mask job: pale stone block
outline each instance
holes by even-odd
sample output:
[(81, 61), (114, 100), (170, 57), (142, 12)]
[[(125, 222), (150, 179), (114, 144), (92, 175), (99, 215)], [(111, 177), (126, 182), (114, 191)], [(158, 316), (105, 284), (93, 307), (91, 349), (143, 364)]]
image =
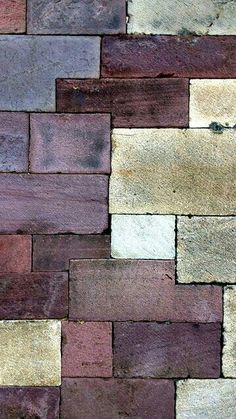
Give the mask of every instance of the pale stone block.
[(223, 373), (225, 377), (236, 377), (236, 286), (230, 286), (225, 288), (224, 295), (224, 336), (223, 359)]

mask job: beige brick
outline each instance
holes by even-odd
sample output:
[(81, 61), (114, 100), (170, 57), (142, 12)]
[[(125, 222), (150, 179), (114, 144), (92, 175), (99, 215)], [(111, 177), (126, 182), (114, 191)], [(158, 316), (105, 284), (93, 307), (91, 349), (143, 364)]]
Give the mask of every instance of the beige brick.
[(223, 373), (225, 377), (236, 377), (236, 286), (230, 286), (225, 288), (224, 295), (224, 336), (223, 359)]
[(1, 344), (0, 359), (0, 385), (9, 386), (56, 386), (60, 385), (61, 367), (61, 357), (60, 353), (61, 335), (61, 325), (59, 321), (49, 320), (43, 321), (0, 321), (0, 340)]
[(236, 130), (226, 130), (220, 135), (215, 133), (208, 129), (114, 129), (113, 135), (112, 172), (110, 186), (110, 213), (162, 214), (231, 215), (236, 213), (236, 192), (235, 183), (236, 162), (235, 158), (236, 150)]

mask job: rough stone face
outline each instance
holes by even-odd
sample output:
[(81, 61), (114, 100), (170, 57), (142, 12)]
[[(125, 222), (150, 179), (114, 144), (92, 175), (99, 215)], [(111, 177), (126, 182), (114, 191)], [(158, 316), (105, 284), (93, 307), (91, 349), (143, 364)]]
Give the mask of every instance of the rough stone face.
[(57, 172), (68, 173), (110, 173), (110, 115), (98, 114), (91, 115), (49, 114), (31, 114), (30, 166), (31, 172), (40, 173), (53, 173)]
[(236, 218), (232, 217), (194, 217), (189, 219), (188, 217), (178, 217), (177, 263), (178, 281), (183, 283), (200, 282), (236, 283), (235, 273), (236, 269), (235, 251), (236, 243)]
[(4, 321), (0, 322), (0, 339), (1, 343), (0, 364), (0, 385), (5, 386), (56, 386), (60, 385), (61, 376), (60, 365), (60, 360), (61, 326), (59, 321), (53, 320), (44, 320), (39, 321)]
[(0, 0), (0, 34), (9, 33), (21, 33), (25, 32), (26, 20), (26, 0)]
[(112, 257), (117, 258), (146, 259), (175, 259), (175, 216), (167, 216), (131, 215), (112, 215), (111, 249)]
[(101, 323), (90, 322), (86, 323), (82, 322), (62, 322), (62, 377), (112, 377), (112, 327), (111, 323)]
[(111, 379), (106, 380), (102, 379), (72, 379), (68, 378), (63, 380), (62, 385), (61, 419), (100, 419), (133, 418), (146, 419), (150, 418), (155, 419), (174, 419), (174, 383), (170, 380), (155, 380), (137, 379), (133, 380)]
[(212, 419), (219, 418), (226, 419), (230, 418), (231, 419), (235, 418), (235, 408), (236, 386), (236, 380), (219, 379), (215, 380), (186, 380), (177, 382), (177, 404), (176, 409), (177, 419)]
[(236, 286), (230, 286), (225, 288), (224, 293), (224, 336), (223, 359), (223, 373), (225, 377), (236, 377)]
[(127, 323), (115, 323), (114, 328), (114, 374), (118, 377), (149, 377), (162, 378), (185, 377), (201, 378), (216, 377), (220, 377), (220, 362), (221, 350), (220, 346), (221, 332), (221, 325), (216, 323), (206, 324), (173, 324), (143, 323)]
[(31, 240), (31, 236), (13, 235), (0, 235), (0, 273), (7, 273), (11, 272), (22, 273), (31, 271), (31, 246), (32, 248)]
[(0, 36), (1, 47), (0, 54), (0, 110), (19, 111), (55, 111), (55, 78), (78, 78), (99, 77), (100, 41), (98, 37), (48, 36), (19, 36)]
[(184, 321), (188, 322), (192, 321), (207, 322), (221, 321), (221, 314), (222, 296), (220, 287), (204, 286), (175, 286), (175, 270), (174, 261), (168, 261), (114, 260), (85, 260), (71, 261), (70, 268), (70, 298), (69, 317), (73, 319), (94, 320), (100, 321), (131, 320)]
[(236, 5), (234, 1), (226, 0), (206, 0), (197, 2), (193, 0), (187, 2), (180, 0), (169, 0), (165, 2), (158, 0), (137, 0), (128, 2), (128, 14), (129, 18), (128, 27), (128, 33), (164, 34), (171, 35), (177, 34), (182, 35), (194, 34), (197, 35), (232, 35), (236, 34)]
[(78, 1), (72, 0), (63, 0), (59, 1), (51, 0), (30, 0), (28, 7), (28, 33), (39, 34), (114, 34), (126, 32), (126, 4), (125, 0), (82, 0)]
[(116, 127), (155, 127), (159, 126), (166, 127), (172, 126), (179, 127), (184, 127), (188, 126), (188, 81), (184, 80), (162, 79), (163, 80), (151, 79), (133, 80), (125, 78), (121, 80), (117, 79), (83, 80), (59, 80), (57, 84), (57, 110), (61, 112), (107, 112), (112, 113), (112, 124)]
[(131, 130), (123, 129), (114, 129), (113, 136), (112, 173), (110, 184), (110, 213), (155, 213), (164, 214), (227, 215), (236, 214), (236, 198), (235, 177), (236, 165), (235, 161), (236, 145), (236, 130), (226, 130), (220, 135), (209, 129), (192, 129), (188, 130), (168, 129), (135, 129)]
[(106, 176), (100, 175), (28, 175), (0, 174), (0, 232), (4, 232), (13, 233), (17, 231), (31, 233), (52, 233), (69, 232), (85, 234), (92, 233), (100, 233), (107, 228), (108, 210), (107, 206), (108, 180)]
[(110, 237), (106, 235), (35, 235), (33, 238), (33, 271), (64, 271), (69, 269), (69, 260), (71, 259), (110, 258)]

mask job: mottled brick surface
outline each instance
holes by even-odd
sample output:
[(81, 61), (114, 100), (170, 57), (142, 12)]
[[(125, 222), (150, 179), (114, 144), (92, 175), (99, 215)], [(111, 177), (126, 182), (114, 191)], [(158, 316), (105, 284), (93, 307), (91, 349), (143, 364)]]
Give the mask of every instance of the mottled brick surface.
[(31, 256), (32, 240), (31, 236), (13, 235), (0, 235), (0, 273), (6, 273), (15, 272), (19, 273), (30, 272), (31, 268)]
[(26, 0), (0, 0), (0, 34), (15, 33), (22, 33), (25, 31), (26, 23)]
[(223, 375), (226, 377), (236, 377), (236, 286), (229, 286), (224, 288), (224, 342), (222, 359), (223, 363)]

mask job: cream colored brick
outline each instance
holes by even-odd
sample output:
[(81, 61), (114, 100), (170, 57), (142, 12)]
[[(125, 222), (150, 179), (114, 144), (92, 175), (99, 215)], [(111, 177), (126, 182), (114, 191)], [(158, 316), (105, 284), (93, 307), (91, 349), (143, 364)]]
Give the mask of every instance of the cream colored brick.
[[(223, 359), (223, 373), (225, 377), (236, 377), (236, 286), (230, 286), (225, 288), (224, 295), (224, 336)], [(235, 275), (236, 270), (233, 274)]]

